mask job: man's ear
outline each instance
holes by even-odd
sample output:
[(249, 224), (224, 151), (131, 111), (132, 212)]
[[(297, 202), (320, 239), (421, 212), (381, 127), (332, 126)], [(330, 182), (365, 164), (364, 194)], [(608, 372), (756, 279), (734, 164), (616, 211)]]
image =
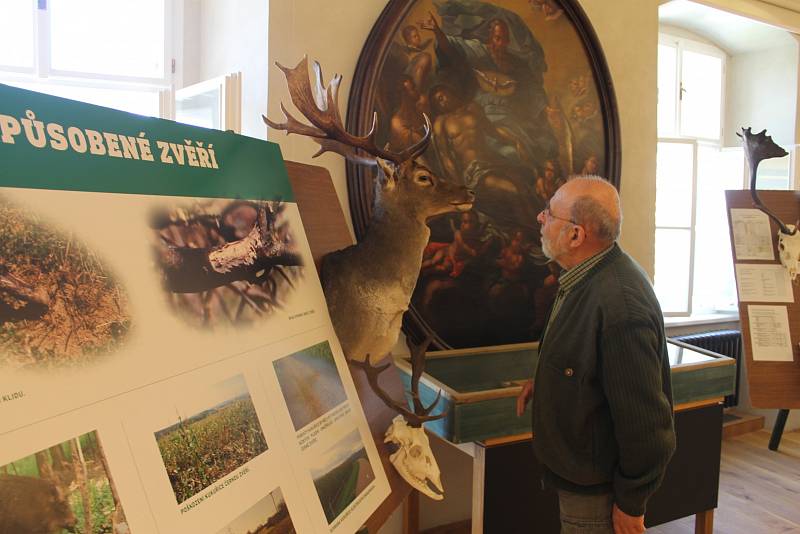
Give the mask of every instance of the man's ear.
[(381, 171), (382, 176), (379, 177), (382, 189), (387, 190), (393, 189), (397, 183), (397, 166), (393, 162), (381, 158), (377, 158), (377, 163)]

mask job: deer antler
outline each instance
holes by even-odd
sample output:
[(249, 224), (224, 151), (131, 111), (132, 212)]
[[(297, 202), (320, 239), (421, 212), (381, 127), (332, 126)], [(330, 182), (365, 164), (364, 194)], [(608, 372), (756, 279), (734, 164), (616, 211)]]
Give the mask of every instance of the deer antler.
[(756, 181), (757, 177), (756, 173), (759, 163), (763, 160), (778, 157), (783, 157), (788, 154), (785, 150), (774, 142), (771, 137), (766, 135), (766, 129), (757, 134), (752, 134), (750, 126), (747, 128), (742, 128), (742, 133), (736, 133), (737, 136), (741, 138), (745, 153), (749, 166), (751, 180), (750, 185), (751, 196), (756, 207), (777, 223), (782, 234), (793, 235), (797, 232), (797, 228), (790, 229), (774, 214), (764, 206), (758, 195), (756, 188)]
[(391, 366), (391, 362), (376, 366), (371, 365), (369, 357), (362, 362), (351, 360), (350, 363), (364, 370), (371, 387), (376, 394), (386, 405), (400, 413), (412, 427), (421, 427), (424, 422), (445, 418), (446, 412), (431, 416), (430, 414), (438, 404), (441, 397), (441, 389), (437, 394), (433, 402), (427, 408), (423, 405), (419, 397), (419, 380), (424, 371), (424, 355), (433, 338), (428, 337), (423, 343), (415, 346), (409, 339), (407, 343), (411, 351), (412, 372), (410, 396), (414, 407), (413, 411), (409, 410), (405, 403), (401, 403), (393, 399), (378, 383), (379, 375)]
[(321, 148), (313, 157), (329, 151), (341, 154), (346, 157), (363, 163), (371, 160), (359, 156), (355, 150), (359, 149), (373, 156), (392, 161), (398, 164), (417, 157), (426, 149), (431, 137), (431, 127), (429, 118), (423, 113), (426, 123), (424, 136), (419, 141), (398, 153), (379, 148), (375, 141), (375, 135), (377, 123), (377, 113), (374, 113), (371, 127), (367, 136), (358, 136), (348, 133), (343, 125), (338, 106), (338, 91), (342, 76), (336, 74), (325, 89), (322, 80), (322, 69), (318, 62), (314, 61), (315, 83), (316, 91), (312, 91), (311, 83), (308, 74), (308, 60), (305, 55), (295, 68), (291, 69), (275, 63), (284, 72), (293, 104), (312, 125), (304, 124), (292, 116), (281, 103), (281, 109), (286, 119), (284, 123), (275, 123), (263, 115), (264, 121), (273, 128), (314, 138)]

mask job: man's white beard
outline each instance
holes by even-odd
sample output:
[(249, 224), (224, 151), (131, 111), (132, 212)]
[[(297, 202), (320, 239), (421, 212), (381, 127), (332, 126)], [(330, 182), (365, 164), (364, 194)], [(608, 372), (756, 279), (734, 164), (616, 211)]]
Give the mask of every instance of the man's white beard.
[(554, 259), (553, 258), (553, 254), (548, 242), (543, 235), (541, 240), (542, 248), (542, 253), (550, 260)]

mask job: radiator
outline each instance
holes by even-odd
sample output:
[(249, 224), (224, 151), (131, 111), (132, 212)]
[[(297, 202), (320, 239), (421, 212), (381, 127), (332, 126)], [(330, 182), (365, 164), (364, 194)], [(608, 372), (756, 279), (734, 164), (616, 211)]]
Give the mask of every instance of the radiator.
[(742, 348), (742, 343), (741, 332), (738, 330), (717, 330), (674, 337), (673, 339), (723, 355), (735, 359), (737, 368), (734, 393), (725, 397), (724, 406), (729, 407), (736, 406), (738, 402), (739, 380), (739, 370), (741, 362)]

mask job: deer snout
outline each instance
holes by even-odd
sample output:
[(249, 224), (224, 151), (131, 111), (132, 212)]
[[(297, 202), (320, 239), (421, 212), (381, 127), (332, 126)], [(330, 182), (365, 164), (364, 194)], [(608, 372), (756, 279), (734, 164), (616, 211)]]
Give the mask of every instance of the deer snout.
[(460, 198), (452, 201), (450, 203), (456, 210), (461, 211), (467, 211), (471, 209), (475, 199), (475, 192), (472, 190), (462, 186), (460, 193), (461, 192)]

